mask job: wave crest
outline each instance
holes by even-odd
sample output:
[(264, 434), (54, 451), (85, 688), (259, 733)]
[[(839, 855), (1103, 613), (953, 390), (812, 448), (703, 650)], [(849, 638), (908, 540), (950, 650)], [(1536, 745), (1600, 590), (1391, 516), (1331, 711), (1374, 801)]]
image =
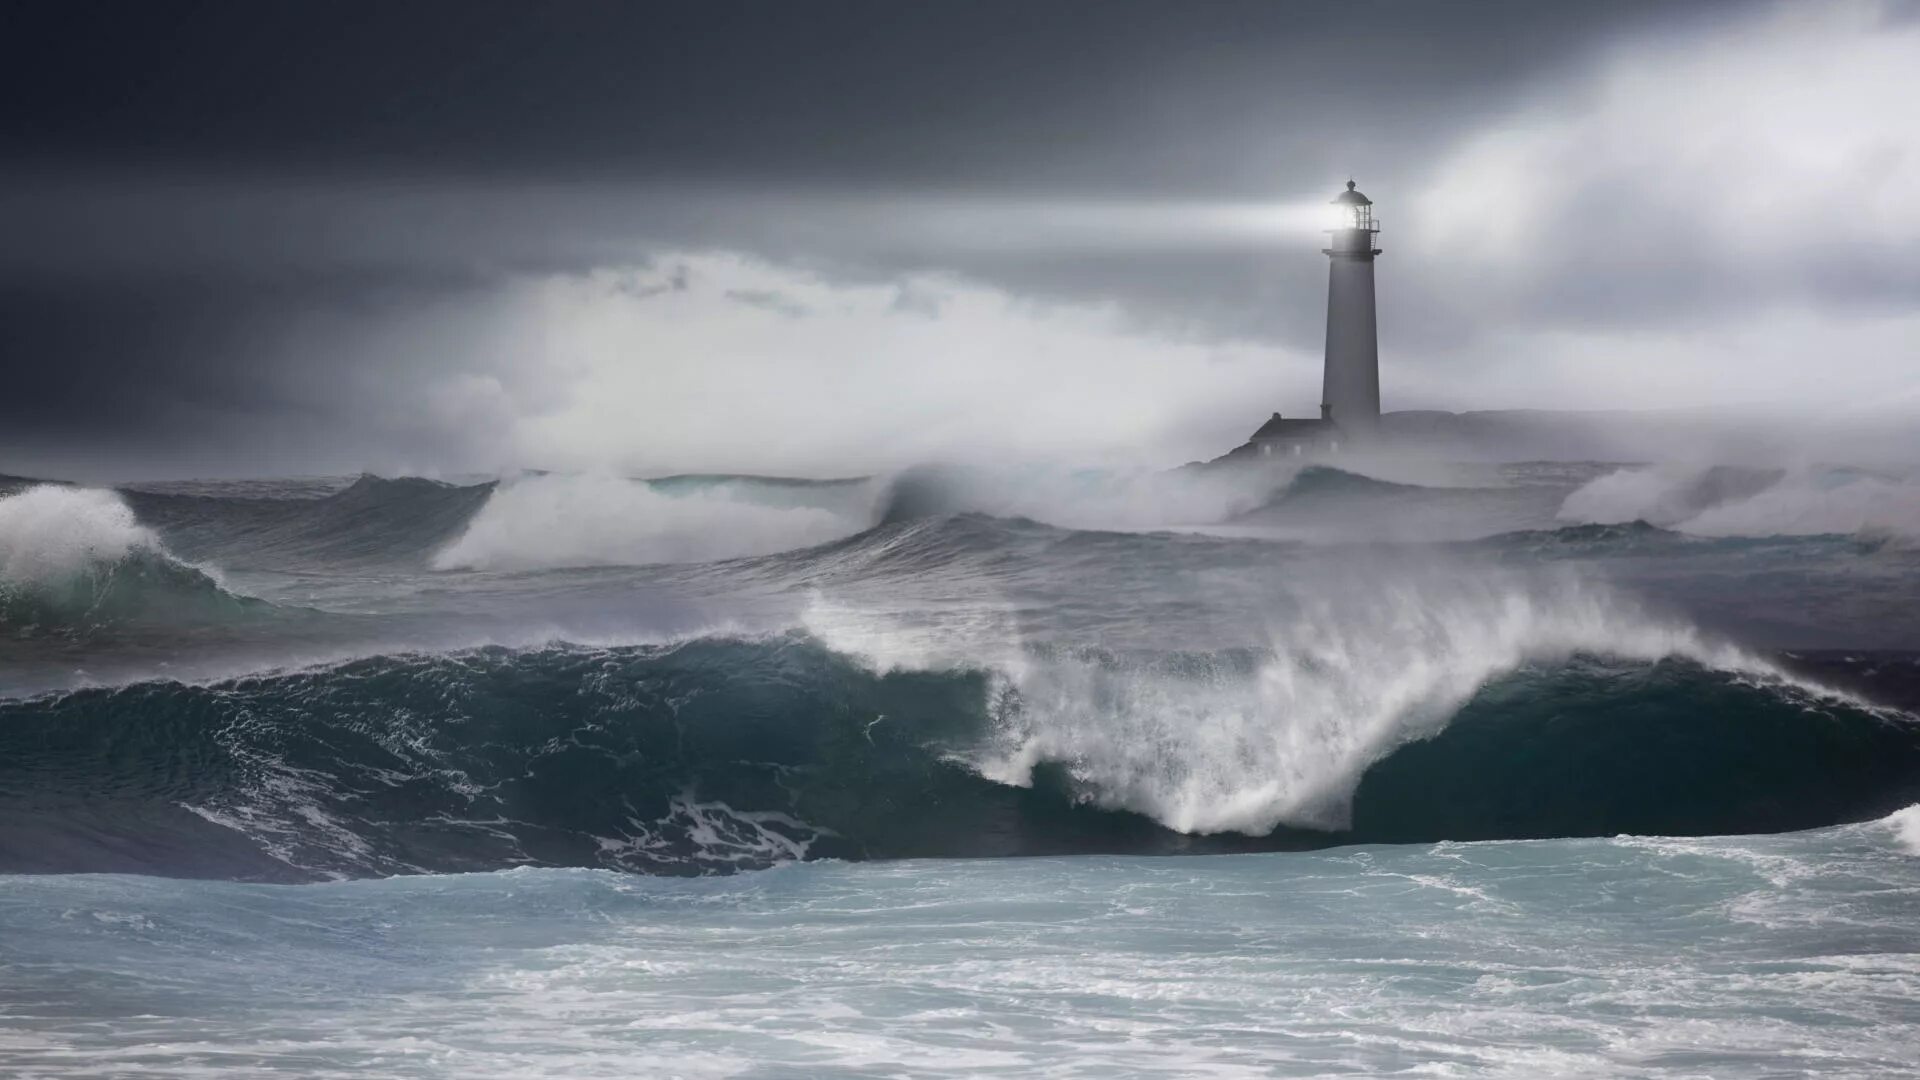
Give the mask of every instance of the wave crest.
[(131, 509), (113, 491), (73, 488), (57, 485), (40, 485), (0, 499), (0, 580), (17, 585), (53, 584), (98, 564), (118, 562), (137, 549), (160, 550), (160, 540), (137, 521)]
[(969, 513), (1030, 520), (1070, 529), (1131, 531), (1228, 521), (1258, 506), (1286, 484), (1292, 473), (1278, 469), (1181, 469), (1166, 471), (1135, 469), (982, 468), (947, 465), (923, 465), (903, 470), (889, 481), (879, 501), (878, 521), (883, 524)]
[(1920, 856), (1920, 804), (1914, 804), (1897, 811), (1883, 819), (1880, 823), (1891, 829), (1899, 843), (1909, 853)]
[(32, 629), (70, 629), (131, 618), (208, 614), (259, 604), (227, 593), (206, 572), (175, 559), (116, 492), (42, 484), (0, 499), (0, 625)]
[(1883, 475), (1850, 469), (1752, 470), (1718, 466), (1703, 469), (1657, 466), (1616, 471), (1589, 482), (1566, 497), (1558, 516), (1563, 520), (1609, 525), (1641, 520), (1692, 535), (1711, 537), (1746, 537), (1850, 535), (1881, 542), (1910, 543), (1920, 539), (1920, 483), (1913, 478)]
[(571, 567), (700, 562), (767, 554), (815, 545), (850, 535), (868, 525), (863, 509), (857, 516), (835, 508), (759, 499), (746, 481), (667, 488), (609, 476), (541, 474), (498, 486), (460, 536), (432, 558), (434, 568), (513, 571)]
[(1064, 657), (1012, 667), (998, 720), (996, 747), (978, 763), (987, 776), (1025, 784), (1039, 762), (1059, 763), (1098, 805), (1141, 812), (1178, 831), (1266, 833), (1279, 826), (1333, 830), (1347, 827), (1354, 795), (1367, 768), (1405, 742), (1432, 736), (1480, 689), (1529, 665), (1560, 665), (1581, 654), (1646, 663), (1678, 657), (1719, 672), (1783, 682), (1788, 678), (1754, 655), (1708, 639), (1687, 625), (1656, 619), (1609, 591), (1565, 573), (1525, 581), (1497, 575), (1406, 578), (1374, 593), (1366, 604), (1311, 602), (1273, 632), (1271, 654), (1252, 660), (1215, 656), (1131, 664)]
[(364, 474), (347, 486), (320, 496), (240, 496), (132, 490), (122, 495), (141, 517), (163, 535), (172, 549), (195, 559), (212, 559), (228, 567), (324, 567), (330, 569), (375, 565), (418, 565), (458, 535), (495, 488), (492, 482), (460, 486), (417, 477), (382, 478)]
[[(1112, 657), (1033, 655), (1028, 667), (877, 672), (803, 634), (602, 649), (566, 647), (374, 658), (205, 686), (157, 683), (0, 702), (0, 873), (109, 871), (290, 880), (569, 864), (662, 874), (730, 871), (797, 859), (1270, 850), (1342, 843), (1651, 832), (1674, 834), (1801, 828), (1876, 817), (1914, 801), (1920, 745), (1914, 726), (1762, 676), (1710, 670), (1691, 660), (1538, 662), (1466, 690), (1469, 673), (1438, 678), (1443, 697), (1408, 701), (1423, 723), (1370, 741), (1216, 706), (1304, 698), (1283, 677), (1315, 678), (1313, 665), (1247, 653), (1131, 665)], [(1349, 827), (1337, 832), (1282, 826), (1265, 833), (1180, 833), (1138, 810), (1149, 806), (1179, 824), (1258, 827), (1286, 806), (1326, 807), (1309, 796), (1354, 784)], [(1009, 722), (1055, 735), (1019, 777), (985, 775), (987, 762), (1011, 749)], [(1209, 684), (1213, 711), (1180, 705), (1169, 691)], [(1260, 768), (1279, 768), (1273, 787), (1261, 787)], [(1444, 694), (1467, 696), (1449, 713)]]

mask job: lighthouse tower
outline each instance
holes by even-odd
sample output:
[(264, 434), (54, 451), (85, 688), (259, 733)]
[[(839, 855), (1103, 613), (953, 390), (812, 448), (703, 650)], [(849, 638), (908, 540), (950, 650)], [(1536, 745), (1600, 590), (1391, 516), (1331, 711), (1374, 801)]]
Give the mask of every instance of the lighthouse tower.
[(1373, 259), (1382, 252), (1373, 245), (1378, 229), (1372, 216), (1372, 202), (1349, 180), (1344, 190), (1331, 203), (1338, 209), (1337, 227), (1330, 230), (1331, 246), (1322, 250), (1330, 259), (1322, 414), (1347, 439), (1364, 439), (1378, 430), (1380, 404)]
[(1338, 213), (1330, 247), (1322, 250), (1330, 259), (1330, 269), (1321, 416), (1317, 419), (1285, 419), (1276, 411), (1243, 445), (1226, 456), (1231, 459), (1335, 453), (1370, 441), (1379, 431), (1381, 420), (1373, 263), (1380, 250), (1373, 246), (1378, 229), (1372, 214), (1372, 203), (1351, 180), (1332, 202)]

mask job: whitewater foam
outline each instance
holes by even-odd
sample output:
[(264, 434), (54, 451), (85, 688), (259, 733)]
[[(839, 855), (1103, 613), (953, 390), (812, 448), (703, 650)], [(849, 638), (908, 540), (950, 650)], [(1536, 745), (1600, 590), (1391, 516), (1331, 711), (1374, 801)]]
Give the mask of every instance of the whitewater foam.
[[(384, 656), (339, 667), (244, 679), (204, 688), (169, 681), (0, 703), (0, 757), (16, 766), (4, 797), (12, 835), (61, 838), (45, 850), (0, 850), (0, 866), (62, 872), (241, 873), (284, 881), (528, 865), (601, 865), (648, 874), (728, 871), (812, 859), (1129, 849), (1193, 851), (1367, 841), (1806, 828), (1882, 807), (1888, 790), (1912, 794), (1888, 773), (1920, 756), (1915, 737), (1858, 710), (1811, 701), (1765, 674), (1717, 675), (1688, 662), (1652, 670), (1583, 658), (1531, 668), (1460, 709), (1459, 732), (1439, 701), (1410, 701), (1438, 680), (1438, 694), (1467, 695), (1475, 673), (1467, 663), (1445, 680), (1409, 678), (1399, 697), (1355, 699), (1368, 677), (1333, 670), (1326, 657), (1257, 653), (1162, 654), (1158, 662), (1031, 647), (1027, 661), (992, 673), (979, 668), (876, 676), (798, 631), (769, 639), (704, 639), (671, 646)], [(1132, 811), (1189, 834), (1267, 834), (1272, 825), (1319, 826), (1325, 840), (1294, 827), (1252, 843), (1244, 836), (1179, 840), (1142, 820), (1095, 814), (1089, 807)], [(78, 796), (93, 804), (85, 836), (68, 836), (61, 822)], [(1612, 794), (1643, 789), (1652, 798), (1620, 801)], [(1647, 655), (1673, 643), (1641, 642)]]
[(1622, 470), (1597, 478), (1567, 496), (1558, 515), (1563, 520), (1610, 525), (1639, 519), (1696, 536), (1741, 537), (1848, 535), (1899, 543), (1920, 540), (1920, 483), (1911, 477), (1884, 476), (1847, 469), (1800, 469), (1788, 473), (1666, 465)]
[(1891, 828), (1898, 843), (1909, 853), (1920, 856), (1920, 804), (1915, 804), (1895, 812), (1882, 820), (1883, 824)]
[(719, 800), (701, 800), (689, 789), (672, 799), (664, 816), (649, 820), (629, 817), (625, 834), (616, 837), (598, 836), (593, 838), (603, 859), (612, 866), (627, 866), (629, 856), (669, 857), (676, 843), (692, 843), (704, 864), (752, 867), (756, 868), (803, 861), (818, 838), (833, 835), (832, 831), (813, 826), (781, 811), (740, 811)]
[(1779, 474), (1755, 474), (1689, 465), (1663, 464), (1649, 467), (1621, 469), (1596, 477), (1567, 495), (1557, 516), (1562, 520), (1591, 524), (1622, 524), (1640, 520), (1665, 527), (1675, 526), (1723, 499), (1752, 493), (1776, 479)]
[[(1908, 1076), (1917, 1039), (1912, 904), (1920, 863), (1825, 831), (1711, 842), (1795, 859), (1813, 876), (1776, 890), (1730, 859), (1677, 860), (1661, 853), (1594, 840), (1351, 849), (1273, 858), (946, 860), (792, 866), (758, 875), (674, 880), (552, 868), (374, 880), (300, 887), (88, 874), (0, 878), (0, 932), (12, 964), (0, 988), (0, 1071), (29, 1076), (442, 1076), (557, 1076), (1054, 1076), (1070, 1061), (1081, 1075), (1119, 1078), (1392, 1075), (1643, 1077)], [(1755, 924), (1740, 912), (1753, 896), (1769, 897), (1776, 917)]]
[(114, 491), (43, 485), (0, 499), (0, 583), (31, 587), (57, 584), (96, 567), (117, 563), (138, 549), (164, 553), (158, 537), (138, 523), (131, 509)]
[(1385, 457), (1342, 460), (1339, 471), (1300, 460), (1265, 459), (1210, 469), (1066, 469), (1046, 466), (998, 467), (921, 466), (904, 471), (889, 480), (882, 520), (972, 512), (1029, 519), (1065, 528), (1116, 531), (1141, 531), (1225, 524), (1263, 507), (1306, 475), (1333, 471), (1362, 483), (1423, 488), (1466, 488), (1499, 482), (1483, 471), (1407, 458)]
[(1649, 663), (1677, 655), (1720, 670), (1772, 674), (1762, 661), (1730, 646), (1711, 643), (1690, 627), (1654, 620), (1615, 594), (1571, 575), (1548, 581), (1428, 578), (1401, 582), (1360, 604), (1325, 600), (1309, 604), (1293, 622), (1273, 630), (1272, 655), (1247, 679), (1209, 672), (1201, 680), (1096, 672), (1085, 667), (1051, 667), (1020, 685), (1021, 714), (1007, 726), (1021, 757), (1063, 761), (1109, 805), (1143, 811), (1180, 832), (1237, 831), (1261, 835), (1281, 824), (1337, 830), (1347, 825), (1352, 796), (1366, 767), (1403, 742), (1435, 734), (1470, 696), (1491, 681), (1531, 663), (1563, 663), (1580, 652)]
[(989, 468), (942, 465), (914, 467), (889, 479), (880, 519), (897, 520), (972, 512), (1034, 520), (1062, 527), (1124, 531), (1223, 521), (1256, 507), (1290, 479), (1294, 469), (1198, 471), (1063, 469), (1042, 466)]
[(602, 475), (544, 475), (525, 477), (499, 486), (457, 540), (433, 557), (434, 568), (515, 571), (577, 567), (699, 562), (766, 554), (814, 545), (850, 535), (869, 524), (865, 519), (814, 506), (779, 505), (753, 500), (749, 485), (733, 483), (669, 494), (642, 482)]
[(90, 634), (126, 620), (220, 618), (254, 610), (252, 600), (226, 592), (211, 570), (176, 560), (115, 492), (44, 485), (0, 499), (0, 625), (19, 627), (24, 638)]
[(1407, 741), (1433, 736), (1482, 686), (1527, 666), (1562, 664), (1581, 654), (1646, 663), (1677, 657), (1750, 680), (1785, 684), (1792, 680), (1761, 658), (1680, 622), (1654, 616), (1621, 594), (1578, 574), (1454, 573), (1435, 566), (1378, 573), (1369, 582), (1323, 581), (1270, 628), (1270, 647), (1265, 654), (1186, 656), (1147, 660), (1103, 653), (1011, 648), (998, 621), (888, 630), (897, 620), (877, 611), (864, 623), (845, 608), (817, 609), (808, 627), (830, 647), (866, 658), (880, 669), (977, 667), (994, 672), (987, 703), (996, 729), (986, 749), (962, 756), (982, 777), (1028, 787), (1042, 762), (1063, 765), (1085, 799), (1103, 807), (1140, 812), (1179, 832), (1265, 834), (1282, 825), (1338, 831), (1348, 825), (1353, 796), (1367, 767)]
[(1845, 534), (1905, 541), (1920, 539), (1920, 484), (1864, 474), (1835, 472), (1811, 474), (1796, 474), (1750, 498), (1711, 508), (1682, 525), (1682, 531), (1705, 536), (1816, 535)]

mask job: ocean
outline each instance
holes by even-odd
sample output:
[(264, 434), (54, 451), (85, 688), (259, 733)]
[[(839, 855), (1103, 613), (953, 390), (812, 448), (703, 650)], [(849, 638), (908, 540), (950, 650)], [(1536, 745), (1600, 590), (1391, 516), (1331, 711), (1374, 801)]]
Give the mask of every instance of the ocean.
[(1920, 476), (1894, 469), (1543, 462), (1476, 465), (1359, 458), (1319, 464), (1149, 472), (951, 467), (846, 479), (528, 474), (500, 480), (351, 477), (82, 486), (0, 477), (0, 1074), (15, 1076), (1662, 1076), (1911, 1075), (1920, 1038)]

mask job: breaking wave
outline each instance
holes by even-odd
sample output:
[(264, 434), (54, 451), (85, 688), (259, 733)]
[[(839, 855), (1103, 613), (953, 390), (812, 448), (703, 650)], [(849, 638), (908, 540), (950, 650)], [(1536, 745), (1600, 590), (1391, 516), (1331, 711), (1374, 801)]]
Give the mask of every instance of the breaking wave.
[(1892, 830), (1901, 846), (1910, 853), (1920, 857), (1920, 804), (1914, 804), (1895, 812), (1882, 819), (1882, 823)]
[[(1873, 473), (1628, 470), (1533, 487), (1418, 487), (1320, 467), (1211, 479), (1047, 474), (1022, 487), (1003, 476), (914, 469), (888, 482), (535, 476), (484, 485), (377, 479), (115, 492), (29, 484), (0, 499), (0, 617), (16, 687), (121, 684), (0, 702), (0, 870), (105, 870), (287, 880), (533, 865), (599, 866), (653, 874), (721, 871), (807, 858), (1221, 851), (1441, 839), (1777, 830), (1882, 818), (1920, 800), (1920, 738), (1911, 719), (1875, 704), (1920, 710), (1920, 670), (1909, 657), (1797, 660), (1740, 649), (1653, 604), (1669, 603), (1737, 633), (1780, 606), (1741, 575), (1754, 566), (1800, 574), (1826, 552), (1864, 579), (1844, 616), (1892, 644), (1903, 643), (1901, 559), (1861, 560), (1844, 536), (1900, 527), (1907, 480)], [(1037, 517), (1150, 523), (1250, 506), (1365, 523), (1354, 543), (1316, 544), (1275, 528), (1240, 536), (1077, 530), (1020, 516), (1029, 504)], [(1673, 565), (1702, 555), (1742, 592), (1716, 608), (1674, 587)], [(198, 684), (132, 681), (155, 673), (255, 671), (318, 657), (326, 665)], [(649, 572), (523, 573), (548, 567), (702, 563)], [(225, 592), (203, 559), (285, 607)], [(1386, 526), (1395, 524), (1460, 542), (1409, 546)], [(433, 569), (515, 571), (505, 577), (422, 573)], [(1460, 537), (1431, 503), (1480, 530)], [(1771, 640), (1840, 644), (1797, 631)]]
[(0, 628), (22, 633), (67, 632), (134, 619), (163, 617), (175, 619), (237, 613), (268, 606), (224, 591), (205, 571), (175, 559), (152, 531), (138, 522), (126, 502), (112, 491), (41, 484), (0, 498)]
[(1499, 534), (1481, 542), (1486, 546), (1536, 554), (1594, 554), (1628, 552), (1664, 547), (1684, 540), (1680, 535), (1668, 529), (1657, 527), (1644, 520), (1636, 519), (1621, 523), (1567, 525), (1556, 529), (1532, 529)]
[[(845, 491), (846, 485), (784, 485), (770, 490), (766, 484), (737, 480), (689, 484), (638, 481), (595, 475), (540, 475), (505, 483), (494, 491), (456, 540), (432, 557), (436, 569), (529, 570), (569, 567), (699, 562), (768, 554), (833, 541), (868, 527), (870, 511), (861, 490)], [(819, 500), (810, 506), (794, 496), (813, 491)]]
[(613, 648), (485, 649), (448, 655), (387, 656), (202, 686), (158, 682), (0, 703), (0, 871), (113, 871), (282, 879), (472, 870), (527, 864), (597, 866), (652, 873), (714, 872), (800, 859), (1276, 849), (1359, 841), (1779, 830), (1876, 817), (1920, 799), (1920, 735), (1910, 720), (1794, 679), (1760, 658), (1625, 616), (1598, 599), (1462, 596), (1391, 630), (1401, 613), (1337, 634), (1276, 639), (1273, 649), (1138, 657), (1047, 649), (909, 668), (837, 649), (809, 632)]
[(1699, 537), (1748, 537), (1842, 535), (1906, 544), (1920, 539), (1920, 483), (1911, 477), (1890, 476), (1852, 469), (1755, 470), (1718, 466), (1702, 469), (1662, 466), (1621, 470), (1599, 477), (1567, 496), (1559, 513), (1562, 520), (1611, 525), (1638, 520)]
[[(1349, 824), (1352, 796), (1366, 767), (1403, 743), (1430, 735), (1483, 686), (1529, 665), (1558, 666), (1583, 653), (1645, 663), (1674, 658), (1744, 678), (1784, 683), (1785, 677), (1758, 656), (1706, 637), (1686, 624), (1653, 618), (1617, 594), (1575, 574), (1509, 575), (1489, 571), (1472, 575), (1422, 574), (1376, 578), (1372, 589), (1341, 587), (1309, 594), (1284, 623), (1271, 626), (1267, 651), (1135, 659), (1107, 654), (998, 655), (996, 666), (1007, 690), (996, 710), (993, 736), (971, 760), (987, 776), (1025, 786), (1040, 763), (1058, 764), (1100, 806), (1139, 812), (1179, 832), (1267, 832), (1280, 825), (1337, 830)], [(862, 628), (858, 620), (814, 618), (809, 625), (829, 643), (892, 668), (916, 636), (907, 627)], [(961, 666), (1009, 634), (989, 624), (979, 640), (944, 643), (961, 654), (942, 661), (937, 648), (911, 653), (910, 664)]]
[(1291, 469), (1200, 470), (1006, 469), (931, 465), (906, 469), (889, 480), (879, 502), (876, 520), (883, 524), (968, 513), (1039, 521), (1066, 528), (1105, 530), (1135, 530), (1226, 521), (1256, 507), (1290, 482)]
[(494, 491), (493, 482), (461, 485), (416, 477), (382, 478), (363, 474), (346, 487), (319, 497), (242, 497), (129, 490), (121, 495), (144, 522), (165, 538), (170, 548), (192, 559), (213, 561), (227, 567), (314, 568), (330, 569), (386, 565), (417, 566), (458, 535)]
[(1326, 504), (1380, 503), (1413, 500), (1441, 501), (1471, 494), (1491, 478), (1479, 471), (1416, 460), (1384, 458), (1343, 460), (1344, 469), (1297, 459), (1266, 459), (1165, 470), (968, 468), (955, 466), (921, 466), (903, 471), (889, 482), (877, 520), (883, 523), (962, 513), (1024, 518), (1070, 529), (1130, 531), (1229, 523), (1281, 509), (1310, 513)]
[(1392, 497), (1428, 489), (1420, 485), (1389, 481), (1322, 465), (1303, 468), (1275, 501), (1280, 504), (1297, 503), (1327, 496)]

